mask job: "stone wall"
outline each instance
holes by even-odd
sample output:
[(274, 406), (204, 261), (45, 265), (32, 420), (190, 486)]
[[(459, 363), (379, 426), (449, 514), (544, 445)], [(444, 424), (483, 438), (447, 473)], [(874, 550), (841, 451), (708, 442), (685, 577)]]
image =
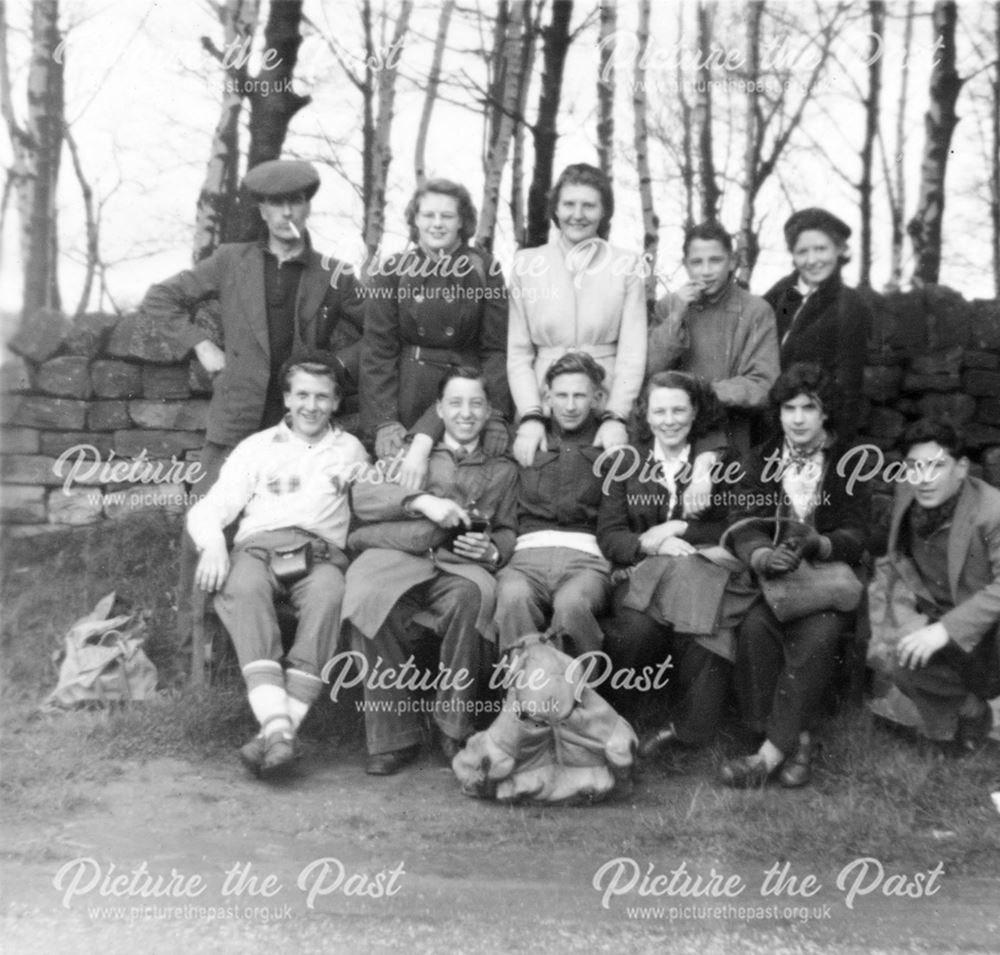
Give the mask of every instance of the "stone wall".
[(95, 314), (71, 323), (57, 313), (41, 312), (32, 317), (8, 345), (20, 361), (0, 367), (0, 483), (0, 520), (13, 533), (29, 533), (61, 526), (84, 525), (154, 507), (184, 511), (190, 480), (203, 440), (212, 383), (196, 360), (164, 363), (137, 358), (135, 319)]
[[(184, 510), (189, 483), (202, 441), (212, 383), (196, 360), (177, 361), (174, 349), (134, 317), (87, 315), (72, 324), (56, 313), (39, 312), (8, 345), (20, 362), (1, 366), (2, 428), (0, 432), (0, 519), (12, 533), (32, 533), (61, 526), (88, 524), (151, 507)], [(989, 301), (966, 302), (960, 294), (941, 286), (871, 298), (876, 323), (867, 349), (861, 438), (885, 451), (885, 463), (898, 459), (893, 447), (909, 421), (928, 414), (948, 416), (964, 427), (977, 473), (1000, 487), (1000, 303)], [(877, 509), (884, 514), (891, 488), (880, 484)]]

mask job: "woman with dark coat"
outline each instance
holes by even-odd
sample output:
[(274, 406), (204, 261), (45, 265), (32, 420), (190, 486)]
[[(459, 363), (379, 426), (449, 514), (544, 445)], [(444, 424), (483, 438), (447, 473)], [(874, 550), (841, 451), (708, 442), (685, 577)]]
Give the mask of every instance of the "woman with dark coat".
[[(804, 558), (815, 562), (842, 561), (856, 569), (867, 552), (870, 492), (865, 483), (848, 484), (847, 478), (837, 473), (837, 463), (850, 445), (838, 439), (833, 429), (837, 395), (830, 376), (815, 364), (799, 363), (781, 375), (771, 390), (771, 404), (780, 424), (779, 436), (754, 450), (745, 462), (743, 479), (735, 491), (754, 506), (732, 512), (731, 523), (747, 517), (778, 519), (780, 532), (775, 536), (773, 521), (748, 525), (732, 533), (732, 546), (740, 559), (749, 564), (758, 578), (777, 577), (795, 570)], [(840, 641), (853, 624), (854, 614), (825, 609), (781, 624), (767, 602), (761, 599), (739, 625), (734, 675), (737, 694), (745, 722), (765, 738), (757, 753), (727, 762), (720, 770), (723, 783), (738, 788), (763, 785), (780, 767), (779, 782), (789, 789), (810, 782), (815, 729), (821, 717), (825, 694), (833, 679)]]
[(852, 229), (842, 220), (823, 209), (807, 208), (794, 213), (785, 223), (784, 236), (796, 270), (775, 284), (764, 296), (776, 315), (781, 366), (784, 371), (797, 362), (815, 362), (832, 375), (842, 398), (841, 417), (844, 438), (855, 432), (858, 422), (867, 342), (872, 322), (871, 311), (857, 291), (842, 284), (841, 268), (849, 259), (847, 244)]
[[(446, 179), (434, 179), (417, 188), (405, 212), (414, 247), (382, 263), (367, 295), (360, 363), (360, 411), (363, 431), (374, 440), (377, 458), (392, 458), (401, 448), (411, 427), (435, 439), (440, 436), (440, 423), (433, 413), (439, 383), (450, 369), (463, 365), (482, 369), (494, 415), (508, 419), (512, 409), (506, 377), (507, 297), (503, 275), (489, 254), (468, 245), (476, 227), (476, 210), (466, 188)], [(425, 470), (429, 446), (424, 446), (420, 467)]]
[[(607, 559), (628, 573), (615, 591), (612, 615), (605, 623), (605, 648), (615, 672), (650, 673), (670, 657), (669, 686), (674, 697), (671, 718), (642, 741), (642, 753), (647, 756), (670, 743), (706, 744), (715, 733), (726, 697), (731, 666), (735, 623), (756, 597), (740, 564), (716, 546), (727, 516), (724, 488), (725, 468), (739, 466), (726, 458), (725, 439), (716, 427), (720, 418), (716, 401), (707, 385), (683, 372), (669, 371), (654, 374), (645, 386), (639, 406), (639, 419), (645, 430), (636, 444), (605, 453), (609, 461), (597, 529), (598, 542)], [(720, 457), (712, 473), (716, 488), (708, 505), (695, 519), (685, 512), (683, 500), (699, 453), (713, 451)], [(636, 695), (608, 689), (616, 704), (626, 708), (639, 702)], [(734, 584), (733, 575), (743, 579), (742, 589)]]

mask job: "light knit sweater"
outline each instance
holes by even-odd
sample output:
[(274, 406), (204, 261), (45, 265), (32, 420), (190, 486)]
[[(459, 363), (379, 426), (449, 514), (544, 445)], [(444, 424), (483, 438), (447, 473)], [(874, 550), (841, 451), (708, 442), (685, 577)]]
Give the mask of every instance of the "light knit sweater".
[(243, 513), (235, 539), (236, 544), (260, 532), (295, 527), (314, 534), (342, 549), (345, 545), (349, 520), (347, 492), (350, 481), (363, 472), (368, 456), (358, 439), (336, 427), (329, 428), (323, 436), (311, 443), (294, 433), (283, 423), (252, 435), (236, 446), (222, 467), (218, 481), (190, 511), (187, 520), (188, 531), (199, 549), (223, 540), (223, 529)]
[(511, 394), (519, 415), (542, 405), (544, 375), (551, 363), (570, 350), (588, 351), (605, 369), (606, 409), (627, 418), (640, 391), (646, 364), (647, 322), (642, 261), (635, 255), (599, 239), (588, 240), (572, 248), (560, 236), (542, 247), (524, 250), (515, 255), (510, 286), (507, 367)]

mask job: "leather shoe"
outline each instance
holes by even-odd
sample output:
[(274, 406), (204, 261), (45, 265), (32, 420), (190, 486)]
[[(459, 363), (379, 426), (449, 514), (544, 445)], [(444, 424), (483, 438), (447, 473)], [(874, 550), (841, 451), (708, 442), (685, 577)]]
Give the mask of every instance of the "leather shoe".
[(417, 744), (403, 749), (388, 752), (370, 755), (367, 760), (366, 767), (366, 774), (380, 776), (388, 776), (394, 774), (417, 758), (420, 748)]
[(724, 763), (720, 770), (720, 779), (723, 784), (729, 787), (742, 789), (761, 788), (766, 784), (771, 774), (763, 760), (755, 755), (737, 758)]
[(809, 784), (811, 780), (811, 766), (815, 745), (813, 740), (809, 739), (805, 744), (801, 743), (795, 753), (782, 764), (779, 775), (779, 782), (783, 788), (800, 788)]
[(257, 735), (239, 749), (239, 756), (244, 765), (253, 772), (259, 772), (265, 753), (265, 738), (261, 735)]
[[(244, 765), (250, 770), (256, 773), (260, 771), (265, 758), (266, 743), (264, 735), (257, 735), (239, 749), (239, 756)], [(292, 743), (295, 760), (301, 758), (301, 749), (297, 736)]]
[(262, 777), (278, 775), (286, 771), (296, 759), (295, 736), (291, 733), (280, 732), (266, 735), (264, 739), (264, 754), (260, 767), (259, 772)]
[(957, 748), (961, 754), (968, 754), (976, 752), (987, 743), (992, 726), (992, 711), (988, 703), (984, 703), (981, 713), (975, 717), (959, 717), (955, 741)]
[(638, 754), (642, 759), (649, 759), (661, 750), (678, 741), (677, 734), (674, 724), (672, 722), (657, 730), (644, 735), (639, 745)]

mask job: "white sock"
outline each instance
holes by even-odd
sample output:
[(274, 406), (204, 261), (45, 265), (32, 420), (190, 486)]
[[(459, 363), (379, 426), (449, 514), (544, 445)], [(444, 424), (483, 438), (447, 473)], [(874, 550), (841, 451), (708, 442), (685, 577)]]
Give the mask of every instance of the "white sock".
[(252, 710), (262, 729), (262, 734), (267, 734), (284, 731), (292, 727), (288, 706), (288, 698), (283, 686), (277, 686), (273, 684), (261, 684), (248, 690), (248, 699)]
[(293, 730), (297, 731), (310, 708), (310, 704), (290, 696), (287, 699), (287, 709)]

